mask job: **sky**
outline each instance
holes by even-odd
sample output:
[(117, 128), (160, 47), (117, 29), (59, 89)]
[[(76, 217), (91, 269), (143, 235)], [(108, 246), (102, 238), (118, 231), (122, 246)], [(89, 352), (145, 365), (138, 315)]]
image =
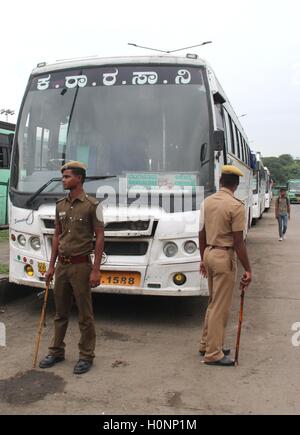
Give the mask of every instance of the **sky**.
[[(46, 2), (35, 0), (18, 1), (11, 0), (1, 5), (1, 58), (0, 81), (0, 109), (11, 109), (18, 113), (30, 72), (41, 61), (51, 62), (56, 60), (97, 55), (101, 57), (148, 55), (152, 52), (128, 46), (129, 41), (145, 46), (168, 50), (194, 45), (206, 41), (212, 41), (212, 44), (183, 52), (193, 52), (210, 63), (238, 116), (245, 115), (240, 120), (248, 136), (251, 148), (267, 156), (290, 153), (295, 157), (300, 157), (300, 53), (300, 0), (171, 0), (112, 0), (108, 1), (94, 0), (76, 1), (65, 0)], [(9, 116), (9, 122), (16, 122), (16, 116)], [(7, 119), (1, 114), (0, 120)]]

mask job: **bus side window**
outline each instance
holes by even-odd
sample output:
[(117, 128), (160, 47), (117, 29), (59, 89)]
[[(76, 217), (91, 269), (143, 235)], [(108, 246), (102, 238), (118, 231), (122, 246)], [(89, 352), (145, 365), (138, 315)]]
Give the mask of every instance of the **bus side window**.
[(233, 149), (232, 130), (230, 121), (229, 116), (226, 110), (224, 108), (224, 115), (225, 127), (226, 137), (227, 151), (232, 152), (234, 152)]
[(232, 122), (232, 127), (234, 140), (235, 148), (235, 153), (236, 157), (238, 157), (239, 159), (240, 155), (239, 146), (237, 134), (237, 130), (235, 125), (233, 121)]
[(230, 116), (228, 115), (230, 131), (231, 141), (232, 147), (231, 149), (233, 154), (235, 154), (236, 146), (236, 139), (234, 133), (233, 122)]
[(234, 125), (235, 134), (236, 138), (236, 142), (237, 156), (240, 160), (241, 157), (241, 152), (240, 145), (239, 136), (239, 132), (236, 126)]
[(243, 160), (246, 165), (247, 163), (247, 149), (245, 140), (242, 136), (243, 148), (244, 158)]
[(241, 137), (242, 144), (242, 148), (243, 162), (246, 163), (246, 153), (245, 146), (245, 142), (243, 137)]
[(215, 104), (216, 112), (216, 125), (218, 130), (224, 130), (224, 124), (222, 110), (222, 105), (220, 104)]
[(1, 169), (5, 167), (4, 164), (4, 147), (1, 147), (0, 145), (0, 167)]
[(240, 146), (240, 150), (241, 154), (240, 153), (241, 159), (243, 162), (244, 160), (244, 152), (243, 143), (243, 139), (239, 131), (238, 132)]
[(245, 157), (245, 162), (248, 166), (249, 165), (248, 150), (247, 144), (245, 140), (244, 141)]
[(248, 166), (250, 166), (249, 154), (249, 150), (246, 140), (245, 142), (245, 148), (246, 164)]

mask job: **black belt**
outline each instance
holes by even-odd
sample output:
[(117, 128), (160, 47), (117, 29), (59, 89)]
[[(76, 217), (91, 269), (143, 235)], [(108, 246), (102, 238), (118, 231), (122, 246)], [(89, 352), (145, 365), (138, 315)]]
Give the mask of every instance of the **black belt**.
[(213, 249), (226, 250), (234, 249), (232, 248), (234, 247), (227, 247), (215, 246), (209, 245), (207, 246)]
[(58, 261), (64, 265), (69, 264), (74, 264), (85, 263), (89, 262), (90, 258), (90, 256), (89, 255), (79, 256), (73, 256), (67, 257), (60, 255), (58, 257)]

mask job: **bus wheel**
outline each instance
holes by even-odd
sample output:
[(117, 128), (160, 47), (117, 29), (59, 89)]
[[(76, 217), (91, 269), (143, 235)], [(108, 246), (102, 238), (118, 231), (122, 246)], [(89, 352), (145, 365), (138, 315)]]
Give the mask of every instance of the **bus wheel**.
[(255, 226), (257, 222), (257, 218), (253, 218), (252, 221), (251, 225), (254, 226)]

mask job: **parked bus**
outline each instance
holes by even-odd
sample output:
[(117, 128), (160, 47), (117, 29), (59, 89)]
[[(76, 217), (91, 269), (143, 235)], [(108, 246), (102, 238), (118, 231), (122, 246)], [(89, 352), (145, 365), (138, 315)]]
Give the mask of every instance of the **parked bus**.
[(266, 186), (265, 195), (265, 210), (266, 212), (269, 211), (271, 205), (272, 197), (272, 191), (273, 183), (271, 178), (269, 169), (266, 167), (264, 167), (266, 183), (265, 186)]
[(265, 209), (266, 180), (266, 174), (262, 160), (259, 152), (256, 152), (254, 158), (255, 162), (255, 168), (253, 171), (252, 186), (253, 192), (252, 215), (253, 219), (252, 220), (252, 224), (255, 225), (257, 220), (261, 218)]
[[(199, 186), (203, 186), (204, 197), (218, 191), (221, 166), (225, 163), (235, 164), (244, 174), (236, 195), (245, 203), (245, 236), (251, 219), (252, 190), (251, 185), (250, 151), (247, 137), (224, 92), (209, 65), (196, 57), (163, 57), (97, 58), (63, 62), (51, 65), (41, 64), (31, 73), (20, 111), (14, 144), (10, 188), (10, 282), (43, 288), (51, 253), (51, 242), (54, 231), (55, 201), (63, 195), (60, 166), (71, 159), (87, 163), (87, 179), (84, 187), (86, 192), (99, 198), (104, 208), (105, 232), (105, 252), (101, 269), (101, 285), (93, 291), (153, 295), (175, 295), (190, 296), (207, 294), (207, 281), (200, 277), (198, 239), (200, 204)], [(192, 200), (182, 207), (177, 204), (187, 190)], [(168, 193), (168, 203), (164, 203), (163, 193)]]
[(11, 150), (13, 139), (14, 132), (15, 128), (15, 124), (10, 123), (6, 122), (0, 121), (0, 226), (7, 225), (8, 223), (7, 203), (8, 201), (8, 186), (10, 170), (10, 162)]
[(291, 203), (300, 203), (300, 179), (290, 179), (287, 184), (288, 192), (288, 196), (290, 200)]

